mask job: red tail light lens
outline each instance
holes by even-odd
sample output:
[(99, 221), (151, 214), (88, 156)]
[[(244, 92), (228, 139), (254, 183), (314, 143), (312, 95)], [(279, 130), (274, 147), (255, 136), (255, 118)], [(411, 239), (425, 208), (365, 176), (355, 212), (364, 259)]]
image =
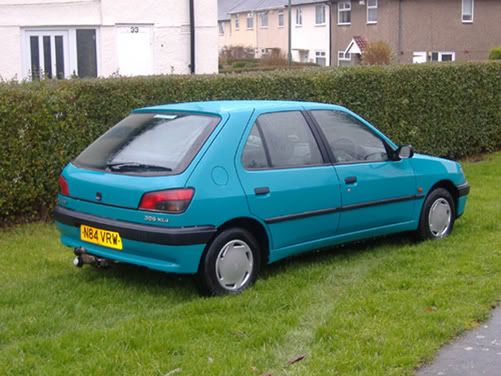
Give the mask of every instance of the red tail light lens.
[(151, 192), (144, 194), (139, 205), (139, 209), (175, 213), (180, 213), (186, 210), (192, 200), (194, 193), (194, 189), (190, 188), (186, 188), (182, 189), (174, 189), (161, 191)]
[(65, 180), (63, 176), (59, 176), (58, 182), (59, 184), (59, 193), (63, 195), (69, 196), (69, 190), (67, 181)]

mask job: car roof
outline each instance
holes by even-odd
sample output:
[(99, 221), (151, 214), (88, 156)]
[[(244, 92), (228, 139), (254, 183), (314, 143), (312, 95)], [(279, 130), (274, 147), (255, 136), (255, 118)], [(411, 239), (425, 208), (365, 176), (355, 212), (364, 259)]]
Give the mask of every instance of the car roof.
[(322, 103), (301, 101), (286, 101), (264, 100), (224, 100), (222, 101), (207, 101), (180, 103), (167, 104), (136, 109), (135, 112), (166, 111), (181, 111), (210, 113), (214, 113), (218, 114), (240, 112), (259, 110), (268, 110), (273, 109), (274, 111), (285, 110), (289, 110), (295, 108), (303, 108), (307, 109), (324, 108), (341, 109), (344, 107)]

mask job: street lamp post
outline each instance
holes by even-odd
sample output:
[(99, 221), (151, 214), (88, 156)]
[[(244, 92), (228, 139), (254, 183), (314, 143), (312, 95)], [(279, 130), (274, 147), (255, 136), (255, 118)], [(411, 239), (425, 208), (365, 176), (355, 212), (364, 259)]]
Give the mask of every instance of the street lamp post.
[(288, 0), (288, 65), (291, 65), (292, 63), (291, 44), (291, 27), (292, 23), (291, 19), (292, 17), (291, 4), (291, 0)]

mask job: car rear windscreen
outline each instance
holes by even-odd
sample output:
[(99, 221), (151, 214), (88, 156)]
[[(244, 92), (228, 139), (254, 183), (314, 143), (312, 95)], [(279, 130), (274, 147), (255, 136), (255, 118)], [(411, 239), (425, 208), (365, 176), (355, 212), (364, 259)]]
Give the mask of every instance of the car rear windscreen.
[(106, 132), (83, 151), (73, 162), (76, 166), (90, 169), (105, 170), (116, 173), (148, 175), (164, 175), (180, 173), (187, 167), (220, 120), (218, 116), (180, 113), (133, 113)]

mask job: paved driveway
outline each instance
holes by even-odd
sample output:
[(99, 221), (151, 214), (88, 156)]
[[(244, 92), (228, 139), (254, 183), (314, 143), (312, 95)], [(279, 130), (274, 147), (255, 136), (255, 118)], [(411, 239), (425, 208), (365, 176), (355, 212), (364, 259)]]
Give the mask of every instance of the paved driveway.
[(491, 319), (478, 328), (467, 333), (457, 341), (443, 348), (431, 365), (426, 366), (417, 371), (417, 376), (475, 376), (480, 375), (497, 376), (501, 376), (501, 306), (493, 311)]

